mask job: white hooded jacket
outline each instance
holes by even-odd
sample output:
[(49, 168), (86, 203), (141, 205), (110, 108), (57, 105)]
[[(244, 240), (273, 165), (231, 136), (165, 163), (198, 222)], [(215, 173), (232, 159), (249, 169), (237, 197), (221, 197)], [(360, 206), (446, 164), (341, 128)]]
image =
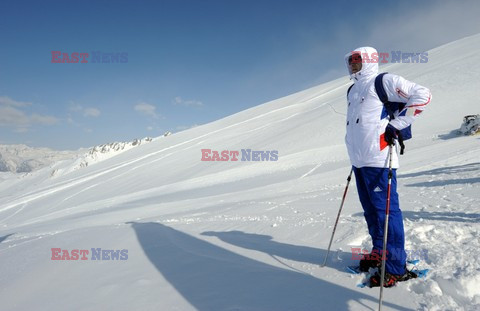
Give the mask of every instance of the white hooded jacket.
[[(346, 126), (346, 143), (351, 164), (357, 168), (366, 167), (372, 167), (383, 168), (388, 167), (388, 146), (384, 139), (385, 129), (389, 123), (397, 129), (401, 130), (411, 125), (431, 100), (431, 93), (427, 88), (406, 80), (402, 77), (390, 73), (383, 76), (383, 85), (389, 101), (406, 103), (405, 108), (391, 120), (384, 114), (384, 106), (376, 93), (374, 84), (378, 71), (378, 53), (373, 47), (361, 47), (345, 55), (346, 66), (354, 83), (348, 95), (348, 106)], [(347, 59), (354, 53), (362, 53), (362, 67), (359, 72), (351, 74)], [(393, 153), (392, 162), (392, 168), (399, 168), (398, 151)]]

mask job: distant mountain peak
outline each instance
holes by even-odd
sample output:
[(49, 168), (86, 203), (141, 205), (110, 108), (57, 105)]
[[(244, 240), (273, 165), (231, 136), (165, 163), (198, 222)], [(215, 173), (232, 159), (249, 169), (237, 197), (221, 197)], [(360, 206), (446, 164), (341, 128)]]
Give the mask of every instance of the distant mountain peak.
[[(24, 144), (10, 145), (0, 145), (0, 172), (27, 173), (35, 171), (45, 167), (53, 167), (55, 163), (66, 160), (73, 160), (74, 164), (72, 170), (76, 170), (80, 168), (88, 166), (114, 156), (130, 149), (155, 140), (151, 137), (147, 137), (142, 139), (135, 139), (129, 142), (113, 142), (92, 147), (86, 153), (84, 148), (76, 151), (59, 151), (46, 148), (42, 148), (30, 147)], [(53, 170), (51, 176), (56, 175), (57, 170)]]

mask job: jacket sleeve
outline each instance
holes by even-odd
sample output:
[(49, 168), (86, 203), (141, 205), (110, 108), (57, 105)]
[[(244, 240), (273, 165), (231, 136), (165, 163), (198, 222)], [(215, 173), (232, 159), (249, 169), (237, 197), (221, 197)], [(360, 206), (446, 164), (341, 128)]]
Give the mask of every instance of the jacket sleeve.
[(391, 120), (390, 124), (399, 130), (401, 130), (411, 125), (416, 118), (423, 112), (425, 108), (430, 102), (432, 97), (429, 89), (407, 80), (400, 76), (391, 74), (386, 74), (383, 78), (383, 82), (384, 88), (390, 102), (397, 102), (406, 103), (404, 109), (395, 115), (395, 119)]

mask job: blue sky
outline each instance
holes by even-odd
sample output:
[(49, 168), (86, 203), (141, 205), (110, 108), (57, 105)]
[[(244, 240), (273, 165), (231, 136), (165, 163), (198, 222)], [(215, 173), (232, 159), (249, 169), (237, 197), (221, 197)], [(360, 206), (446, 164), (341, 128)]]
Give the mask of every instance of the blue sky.
[[(257, 105), (319, 84), (346, 74), (343, 62), (344, 54), (359, 46), (371, 45), (382, 51), (421, 52), (445, 43), (480, 32), (480, 1), (359, 1), (243, 0), (203, 1), (199, 0), (141, 1), (7, 1), (0, 2), (0, 144), (23, 144), (61, 149), (75, 149), (115, 141), (126, 141), (147, 136), (156, 137), (167, 131), (177, 132), (190, 127), (207, 123)], [(52, 50), (67, 53), (89, 53), (88, 63), (52, 63)], [(128, 61), (124, 63), (92, 63), (92, 51), (103, 53), (128, 53)]]

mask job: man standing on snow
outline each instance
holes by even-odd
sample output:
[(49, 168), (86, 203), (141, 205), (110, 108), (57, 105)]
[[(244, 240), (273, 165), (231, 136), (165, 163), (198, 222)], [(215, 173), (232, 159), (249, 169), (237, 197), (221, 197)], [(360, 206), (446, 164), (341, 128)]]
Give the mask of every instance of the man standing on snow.
[[(379, 267), (381, 263), (381, 255), (383, 248), (383, 237), (387, 196), (389, 152), (390, 144), (397, 152), (392, 152), (392, 176), (389, 219), (387, 239), (387, 251), (384, 286), (389, 287), (395, 285), (399, 281), (407, 280), (410, 275), (406, 269), (406, 259), (403, 221), (396, 189), (396, 170), (398, 166), (397, 136), (400, 131), (410, 126), (431, 100), (431, 94), (427, 88), (406, 80), (402, 77), (386, 73), (380, 81), (389, 102), (404, 103), (403, 107), (393, 113), (385, 107), (378, 94), (375, 85), (375, 79), (378, 75), (378, 52), (372, 47), (361, 47), (345, 56), (345, 60), (351, 79), (354, 83), (347, 92), (348, 108), (346, 124), (346, 143), (350, 159), (355, 175), (358, 193), (373, 244), (372, 255), (363, 258), (360, 262), (360, 269), (367, 272), (370, 267)], [(380, 276), (379, 272), (370, 278), (370, 286), (380, 286)]]

